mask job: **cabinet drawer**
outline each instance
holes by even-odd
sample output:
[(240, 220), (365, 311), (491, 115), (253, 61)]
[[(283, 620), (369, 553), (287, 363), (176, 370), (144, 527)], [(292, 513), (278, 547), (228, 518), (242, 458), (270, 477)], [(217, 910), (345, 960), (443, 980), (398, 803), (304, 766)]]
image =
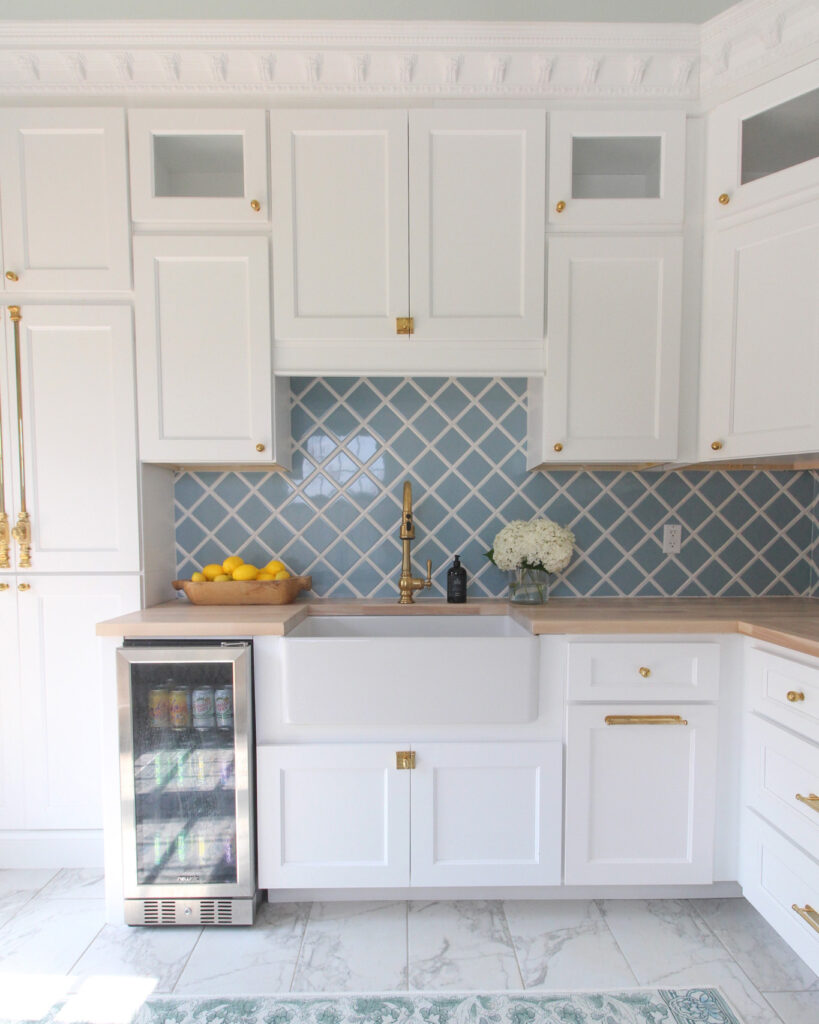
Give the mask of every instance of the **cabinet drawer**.
[(671, 700), (694, 700), (711, 701), (717, 699), (719, 674), (719, 645), (710, 643), (679, 643), (632, 641), (616, 642), (570, 642), (567, 647), (568, 699), (576, 701), (601, 700), (644, 701)]
[[(754, 815), (748, 812), (744, 830), (744, 858), (741, 881), (744, 895), (814, 971), (819, 971), (819, 864)], [(801, 916), (794, 906), (802, 910)]]
[(819, 668), (779, 655), (760, 650), (752, 650), (750, 657), (751, 670), (753, 678), (752, 705), (754, 710), (776, 720), (814, 740), (819, 740)]
[(751, 787), (749, 805), (792, 839), (808, 850), (819, 850), (819, 750), (819, 746), (799, 739), (783, 729), (753, 716), (749, 716), (749, 733), (751, 745), (752, 769)]

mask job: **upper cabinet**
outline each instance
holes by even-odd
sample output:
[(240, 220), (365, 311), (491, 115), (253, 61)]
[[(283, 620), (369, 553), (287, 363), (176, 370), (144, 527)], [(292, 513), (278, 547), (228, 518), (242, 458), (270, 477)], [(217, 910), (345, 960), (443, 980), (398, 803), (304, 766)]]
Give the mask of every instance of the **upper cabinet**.
[(549, 221), (554, 230), (681, 223), (683, 216), (685, 165), (685, 115), (679, 111), (621, 111), (615, 112), (571, 111), (551, 113), (549, 117)]
[(128, 115), (131, 165), (131, 205), (134, 222), (260, 223), (269, 221), (267, 170), (266, 117), (264, 110), (131, 110)]
[(456, 110), (414, 111), (276, 111), (270, 116), (274, 197), (274, 306), (277, 372), (422, 372), (530, 372), (540, 368), (544, 326), (544, 234), (545, 114), (540, 110)]
[(708, 166), (705, 209), (711, 219), (720, 220), (772, 201), (797, 197), (801, 191), (819, 187), (819, 60), (774, 80), (719, 107), (708, 118)]
[(131, 285), (124, 114), (121, 110), (88, 108), (27, 108), (0, 110), (0, 207), (3, 224), (3, 282), (7, 292), (92, 292), (130, 289)]

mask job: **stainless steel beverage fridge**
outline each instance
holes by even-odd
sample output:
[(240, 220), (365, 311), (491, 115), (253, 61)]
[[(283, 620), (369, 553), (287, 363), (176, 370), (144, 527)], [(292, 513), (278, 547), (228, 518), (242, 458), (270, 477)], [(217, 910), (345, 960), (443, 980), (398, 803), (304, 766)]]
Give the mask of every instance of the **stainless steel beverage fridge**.
[(128, 641), (118, 651), (118, 698), (125, 919), (131, 925), (215, 924), (222, 925), (252, 924), (257, 906), (253, 775), (252, 644), (248, 641)]

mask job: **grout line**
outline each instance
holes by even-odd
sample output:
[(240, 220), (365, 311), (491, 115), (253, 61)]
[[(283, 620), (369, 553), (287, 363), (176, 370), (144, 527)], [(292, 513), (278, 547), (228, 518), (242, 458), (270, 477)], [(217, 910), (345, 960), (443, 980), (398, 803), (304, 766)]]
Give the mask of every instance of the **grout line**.
[(293, 971), (288, 991), (292, 993), (295, 980), (300, 962), (306, 936), (307, 930), (312, 912), (316, 901), (311, 901), (309, 905), (302, 932), (297, 953), (294, 964)]
[(642, 981), (635, 968), (618, 940), (614, 931), (609, 922), (603, 906), (601, 905), (606, 901), (601, 899), (595, 899), (591, 901), (595, 906), (601, 918), (617, 949), (623, 957), (623, 959), (638, 985), (644, 985), (648, 983)]
[(500, 900), (501, 913), (503, 921), (514, 957), (522, 990), (527, 988), (521, 967), (518, 952), (506, 912), (505, 900)]
[[(84, 948), (80, 954), (72, 964), (66, 974), (72, 974), (81, 960), (100, 936), (108, 923), (104, 922)], [(99, 902), (103, 902), (104, 907), (104, 900)]]
[(407, 991), (410, 992), (410, 968), (409, 939), (409, 924), (410, 902), (408, 898), (405, 902), (405, 931), (406, 953), (406, 981)]
[(170, 990), (171, 992), (175, 992), (176, 988), (184, 973), (204, 933), (204, 927), (200, 926), (198, 935), (186, 959), (182, 968), (179, 972)]

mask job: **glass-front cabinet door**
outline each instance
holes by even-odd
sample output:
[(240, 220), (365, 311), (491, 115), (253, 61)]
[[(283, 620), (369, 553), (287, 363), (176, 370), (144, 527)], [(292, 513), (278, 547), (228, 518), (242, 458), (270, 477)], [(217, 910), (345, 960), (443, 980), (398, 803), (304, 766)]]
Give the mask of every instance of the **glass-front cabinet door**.
[(676, 224), (682, 221), (685, 172), (685, 117), (680, 111), (621, 111), (617, 112), (567, 111), (550, 114), (549, 195), (549, 222), (556, 230), (586, 227), (624, 226), (655, 223)]
[(123, 838), (126, 898), (149, 896), (238, 896), (254, 890), (252, 810), (249, 774), (252, 762), (250, 742), (250, 647), (244, 645), (206, 648), (125, 648), (120, 651), (119, 699)]

